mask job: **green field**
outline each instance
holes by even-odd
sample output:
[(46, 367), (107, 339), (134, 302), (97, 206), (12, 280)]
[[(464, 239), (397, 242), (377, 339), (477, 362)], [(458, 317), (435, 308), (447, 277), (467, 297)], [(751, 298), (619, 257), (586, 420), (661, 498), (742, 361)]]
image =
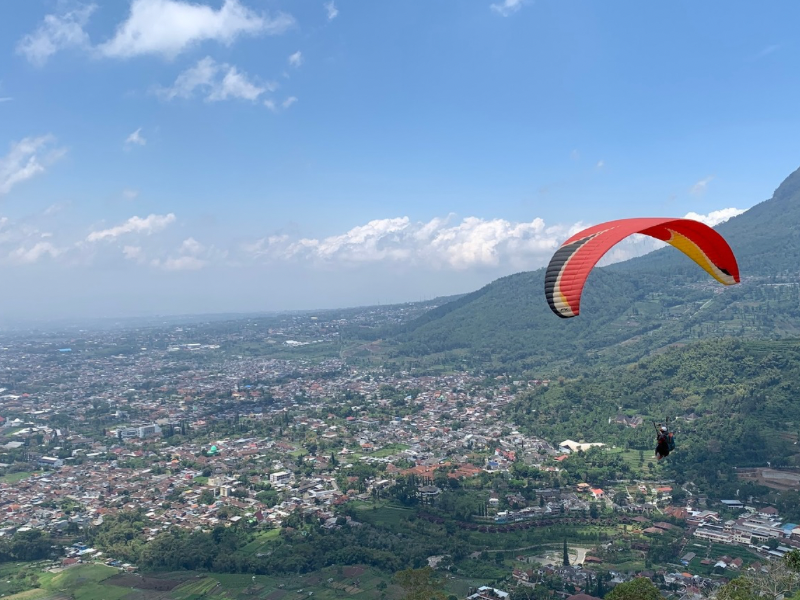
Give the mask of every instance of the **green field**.
[(118, 573), (118, 569), (98, 564), (87, 564), (66, 569), (44, 582), (43, 588), (49, 592), (67, 595), (76, 600), (118, 600), (130, 594), (130, 588), (103, 584), (106, 580)]
[(38, 473), (26, 472), (16, 472), (7, 474), (0, 477), (0, 482), (5, 483), (13, 484), (28, 478)]
[(5, 596), (26, 590), (36, 585), (32, 583), (31, 576), (38, 577), (39, 573), (36, 563), (24, 563), (10, 562), (0, 564), (0, 596)]
[(629, 465), (634, 470), (638, 471), (643, 469), (647, 469), (647, 463), (657, 463), (653, 450), (644, 450), (642, 451), (644, 462), (642, 466), (640, 466), (640, 450), (627, 450), (620, 448), (607, 449), (607, 452), (611, 454), (619, 454), (625, 463)]
[(202, 598), (211, 597), (207, 595), (219, 586), (219, 581), (210, 577), (205, 577), (200, 579), (195, 579), (188, 581), (174, 589), (170, 595), (176, 600), (193, 600), (197, 598)]
[(258, 534), (254, 540), (242, 548), (238, 551), (245, 554), (252, 555), (265, 551), (265, 548), (278, 539), (280, 533), (280, 529), (272, 529)]
[(369, 504), (364, 503), (356, 506), (359, 511), (358, 518), (368, 523), (379, 526), (386, 525), (396, 525), (402, 520), (407, 518), (414, 513), (412, 510), (403, 508), (388, 506), (381, 506), (374, 508)]
[[(373, 568), (361, 566), (329, 567), (312, 573), (277, 576), (181, 572), (138, 575), (121, 573), (116, 569), (97, 564), (86, 564), (68, 568), (58, 573), (40, 573), (41, 588), (4, 596), (13, 600), (269, 600), (297, 600), (303, 599), (324, 600), (339, 600), (352, 598), (356, 600), (400, 600), (405, 592), (392, 582), (392, 575)], [(446, 592), (462, 597), (469, 588), (487, 584), (483, 579), (466, 579), (446, 575)], [(21, 565), (5, 565), (0, 572), (6, 576)], [(388, 584), (384, 590), (377, 588), (382, 581)]]
[(409, 446), (404, 444), (391, 444), (374, 452), (369, 454), (368, 456), (379, 458), (385, 458), (392, 455), (399, 453), (409, 448)]

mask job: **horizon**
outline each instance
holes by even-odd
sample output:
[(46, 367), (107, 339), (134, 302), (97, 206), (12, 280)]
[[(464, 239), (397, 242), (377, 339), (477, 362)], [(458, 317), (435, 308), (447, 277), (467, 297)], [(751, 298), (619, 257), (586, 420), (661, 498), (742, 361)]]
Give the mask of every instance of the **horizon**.
[[(354, 4), (341, 0), (258, 3), (253, 0), (16, 1), (0, 7), (0, 274), (0, 323), (302, 312), (412, 303), (472, 292), (506, 275), (543, 268), (559, 244), (581, 228), (615, 218), (672, 215), (717, 225), (765, 200), (800, 162), (800, 121), (793, 103), (800, 57), (791, 26), (800, 6), (746, 6), (730, 12), (722, 2), (647, 7), (631, 0), (605, 7), (583, 0), (567, 5), (547, 0), (484, 0), (450, 6)], [(604, 258), (602, 266), (644, 255), (660, 245), (632, 237)]]

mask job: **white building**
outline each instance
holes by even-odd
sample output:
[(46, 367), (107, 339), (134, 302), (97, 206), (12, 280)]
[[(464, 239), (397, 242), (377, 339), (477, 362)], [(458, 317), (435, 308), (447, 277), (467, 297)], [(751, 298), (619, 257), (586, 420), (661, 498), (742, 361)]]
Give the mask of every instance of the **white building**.
[(286, 484), (291, 480), (292, 476), (291, 472), (283, 471), (278, 471), (269, 475), (270, 483), (273, 484)]
[(137, 436), (140, 438), (144, 438), (152, 436), (161, 433), (161, 428), (157, 424), (153, 423), (154, 424), (138, 427), (137, 432)]
[(568, 453), (580, 451), (586, 451), (593, 447), (601, 447), (606, 444), (600, 443), (579, 443), (569, 439), (564, 441), (559, 444), (559, 450), (562, 452)]

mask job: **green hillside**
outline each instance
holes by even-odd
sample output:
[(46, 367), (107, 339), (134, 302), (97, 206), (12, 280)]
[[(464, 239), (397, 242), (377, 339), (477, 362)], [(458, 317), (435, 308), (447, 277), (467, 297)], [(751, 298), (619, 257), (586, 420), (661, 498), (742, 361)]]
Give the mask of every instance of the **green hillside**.
[(770, 199), (717, 227), (733, 247), (740, 263), (743, 284), (726, 289), (715, 282), (683, 254), (669, 247), (640, 258), (592, 271), (584, 291), (580, 318), (565, 320), (554, 318), (543, 297), (544, 269), (507, 276), (390, 331), (373, 332), (374, 339), (384, 338), (383, 346), (389, 357), (423, 369), (447, 361), (501, 372), (558, 373), (559, 369), (631, 363), (669, 345), (703, 338), (730, 335), (745, 338), (770, 338), (800, 335), (800, 290), (796, 285), (800, 251), (800, 169), (785, 180)]
[[(736, 485), (734, 467), (766, 467), (768, 461), (774, 466), (800, 466), (797, 437), (800, 415), (800, 340), (776, 340), (748, 341), (725, 339), (703, 341), (670, 350), (630, 366), (610, 370), (599, 369), (572, 380), (554, 382), (549, 386), (521, 396), (512, 410), (514, 420), (525, 431), (551, 439), (569, 439), (608, 443), (652, 453), (654, 433), (651, 422), (670, 418), (677, 430), (678, 449), (660, 468), (680, 483), (689, 480), (720, 493), (733, 493), (724, 484)], [(635, 429), (613, 421), (619, 415), (644, 416), (644, 423)]]

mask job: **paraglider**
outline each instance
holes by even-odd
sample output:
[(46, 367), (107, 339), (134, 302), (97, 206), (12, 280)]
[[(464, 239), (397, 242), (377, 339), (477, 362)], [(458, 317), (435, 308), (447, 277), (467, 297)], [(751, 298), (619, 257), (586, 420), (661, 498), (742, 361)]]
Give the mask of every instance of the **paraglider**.
[(668, 427), (668, 419), (664, 425), (659, 426), (654, 422), (653, 424), (656, 430), (656, 444), (655, 455), (658, 461), (659, 461), (669, 455), (669, 453), (675, 449), (674, 432), (670, 431)]
[(719, 282), (725, 285), (732, 285), (740, 282), (738, 263), (726, 240), (712, 228), (698, 221), (680, 218), (631, 218), (611, 221), (590, 227), (574, 235), (564, 242), (551, 259), (545, 274), (545, 296), (550, 307), (560, 318), (576, 317), (580, 311), (580, 300), (584, 285), (590, 272), (603, 255), (619, 242), (633, 234), (643, 234), (668, 243), (682, 251)]

